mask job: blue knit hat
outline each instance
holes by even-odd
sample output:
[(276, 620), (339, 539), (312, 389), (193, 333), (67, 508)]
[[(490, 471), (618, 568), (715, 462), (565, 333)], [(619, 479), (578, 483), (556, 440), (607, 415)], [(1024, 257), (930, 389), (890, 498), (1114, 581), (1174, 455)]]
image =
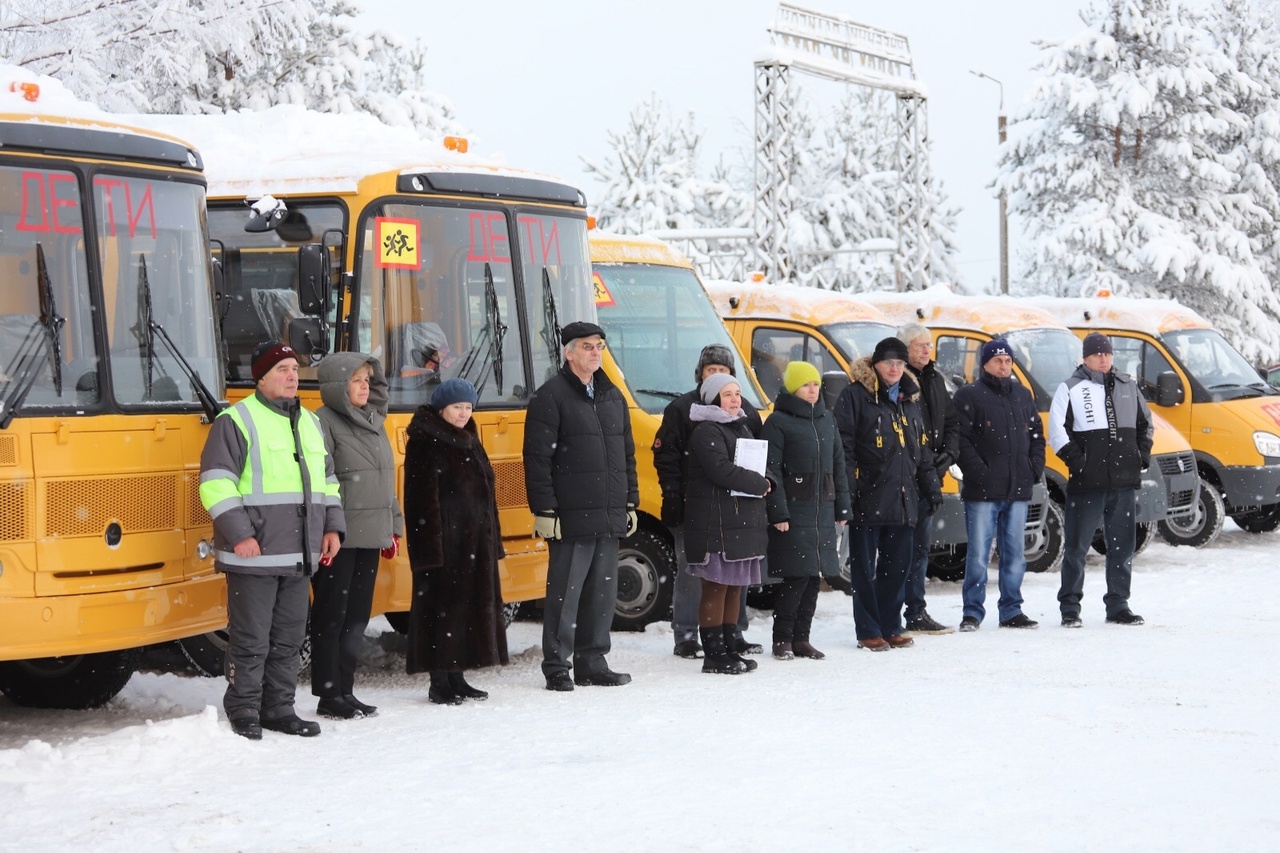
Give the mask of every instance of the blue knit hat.
[(475, 388), (469, 381), (459, 378), (445, 380), (433, 393), (430, 400), (430, 406), (432, 410), (438, 413), (449, 405), (456, 403), (469, 403), (474, 407), (477, 401), (477, 396)]
[(1006, 340), (998, 338), (987, 342), (983, 345), (981, 352), (981, 364), (985, 366), (992, 358), (1001, 355), (1012, 357), (1012, 349)]

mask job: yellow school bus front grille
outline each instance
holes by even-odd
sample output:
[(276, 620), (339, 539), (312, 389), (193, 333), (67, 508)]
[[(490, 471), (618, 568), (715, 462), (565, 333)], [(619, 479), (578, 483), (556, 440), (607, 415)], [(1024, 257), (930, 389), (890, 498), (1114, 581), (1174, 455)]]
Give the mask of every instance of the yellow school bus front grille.
[(29, 516), (30, 494), (27, 481), (0, 482), (0, 541), (22, 541), (30, 538), (27, 526), (27, 520)]
[(198, 474), (192, 474), (186, 478), (186, 493), (189, 525), (193, 527), (207, 526), (212, 524), (211, 518), (201, 502), (199, 491), (199, 481)]
[(525, 471), (522, 459), (511, 461), (500, 461), (493, 463), (495, 478), (495, 487), (497, 507), (501, 510), (521, 508), (527, 506), (527, 499), (525, 487)]
[(5, 436), (0, 436), (0, 467), (11, 467), (18, 464), (18, 456), (17, 451), (18, 443), (16, 437), (10, 435)]
[(125, 532), (138, 532), (171, 530), (179, 526), (177, 516), (177, 492), (173, 474), (114, 478), (59, 480), (47, 482), (46, 489), (45, 537), (100, 535), (112, 521), (117, 521)]

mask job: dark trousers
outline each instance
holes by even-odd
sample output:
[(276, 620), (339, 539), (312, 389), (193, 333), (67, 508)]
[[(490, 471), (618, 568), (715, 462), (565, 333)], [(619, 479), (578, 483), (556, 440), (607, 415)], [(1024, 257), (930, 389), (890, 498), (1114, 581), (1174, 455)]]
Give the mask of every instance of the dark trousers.
[(610, 632), (617, 594), (618, 538), (601, 537), (554, 540), (548, 543), (549, 559), (543, 630), (543, 674), (549, 676), (558, 671), (567, 671), (572, 663), (576, 676), (583, 677), (606, 669), (605, 655), (610, 651)]
[(905, 590), (905, 617), (908, 621), (922, 614), (926, 610), (925, 591), (932, 532), (932, 517), (928, 501), (922, 500), (918, 512), (918, 521), (914, 530), (913, 551), (908, 571)]
[(782, 579), (779, 592), (775, 600), (773, 628), (773, 642), (808, 641), (820, 586), (820, 577), (790, 577)]
[(850, 525), (850, 568), (856, 635), (859, 640), (902, 634), (901, 612), (905, 593), (905, 583), (915, 537), (913, 526), (854, 526)]
[(1132, 564), (1136, 543), (1136, 490), (1126, 489), (1068, 494), (1065, 509), (1065, 550), (1058, 598), (1062, 615), (1080, 615), (1086, 556), (1098, 526), (1102, 522), (1107, 551), (1105, 556), (1107, 591), (1103, 599), (1108, 617), (1127, 610), (1131, 584)]
[(288, 577), (227, 572), (227, 581), (229, 641), (224, 662), (228, 686), (224, 696), (224, 708), (230, 720), (245, 718), (278, 719), (293, 713), (300, 659), (300, 649), (305, 638), (308, 606), (308, 579), (302, 575)]
[(311, 671), (312, 695), (333, 698), (352, 694), (356, 667), (365, 629), (369, 621), (380, 555), (379, 548), (342, 548), (328, 567), (318, 567), (311, 580), (313, 596), (311, 619), (311, 640), (312, 648)]

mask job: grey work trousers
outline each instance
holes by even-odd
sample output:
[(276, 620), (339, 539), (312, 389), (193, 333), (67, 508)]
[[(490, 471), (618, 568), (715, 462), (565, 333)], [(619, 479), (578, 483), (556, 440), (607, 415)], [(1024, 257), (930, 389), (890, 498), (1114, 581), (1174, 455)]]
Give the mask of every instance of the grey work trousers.
[(610, 537), (553, 540), (548, 543), (549, 559), (543, 627), (543, 673), (547, 676), (569, 669), (572, 661), (575, 676), (580, 678), (607, 670), (605, 658), (611, 647), (610, 631), (616, 604), (618, 568), (618, 539)]
[[(675, 643), (699, 639), (699, 609), (701, 593), (701, 579), (689, 572), (684, 544), (684, 525), (669, 528), (673, 535), (676, 563), (675, 575), (672, 579), (672, 627)], [(745, 633), (749, 624), (745, 591), (740, 597), (740, 607), (738, 626)], [(767, 578), (767, 560), (761, 567)]]
[(228, 719), (256, 718), (272, 720), (293, 714), (300, 661), (300, 650), (306, 635), (306, 623), (309, 604), (309, 578), (302, 576), (273, 576), (227, 572), (227, 583), (229, 640), (225, 660), (225, 670), (228, 683), (223, 702)]
[(1129, 609), (1133, 557), (1136, 547), (1136, 489), (1123, 489), (1091, 492), (1068, 493), (1065, 508), (1065, 553), (1061, 569), (1059, 594), (1060, 612), (1065, 616), (1080, 616), (1086, 557), (1096, 531), (1101, 522), (1107, 549), (1105, 556), (1105, 577), (1107, 591), (1103, 599), (1107, 616), (1114, 616)]

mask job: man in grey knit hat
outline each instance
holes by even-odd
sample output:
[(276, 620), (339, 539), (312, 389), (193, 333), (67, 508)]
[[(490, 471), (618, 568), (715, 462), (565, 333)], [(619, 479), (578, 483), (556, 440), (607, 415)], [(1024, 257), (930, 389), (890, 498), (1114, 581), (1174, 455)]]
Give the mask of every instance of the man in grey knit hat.
[[(698, 641), (700, 581), (688, 571), (683, 538), (685, 467), (685, 451), (693, 426), (690, 416), (690, 406), (700, 402), (699, 393), (703, 381), (716, 374), (736, 375), (734, 355), (728, 346), (711, 343), (702, 349), (695, 370), (696, 387), (668, 404), (653, 444), (654, 462), (662, 492), (661, 520), (671, 531), (674, 539), (677, 568), (673, 583), (673, 616), (674, 654), (686, 658), (700, 658), (702, 649)], [(740, 654), (761, 654), (762, 646), (748, 642), (741, 636), (747, 625), (744, 595), (738, 626), (736, 651)], [(758, 436), (762, 423), (759, 412), (744, 398), (743, 407), (751, 434)]]

